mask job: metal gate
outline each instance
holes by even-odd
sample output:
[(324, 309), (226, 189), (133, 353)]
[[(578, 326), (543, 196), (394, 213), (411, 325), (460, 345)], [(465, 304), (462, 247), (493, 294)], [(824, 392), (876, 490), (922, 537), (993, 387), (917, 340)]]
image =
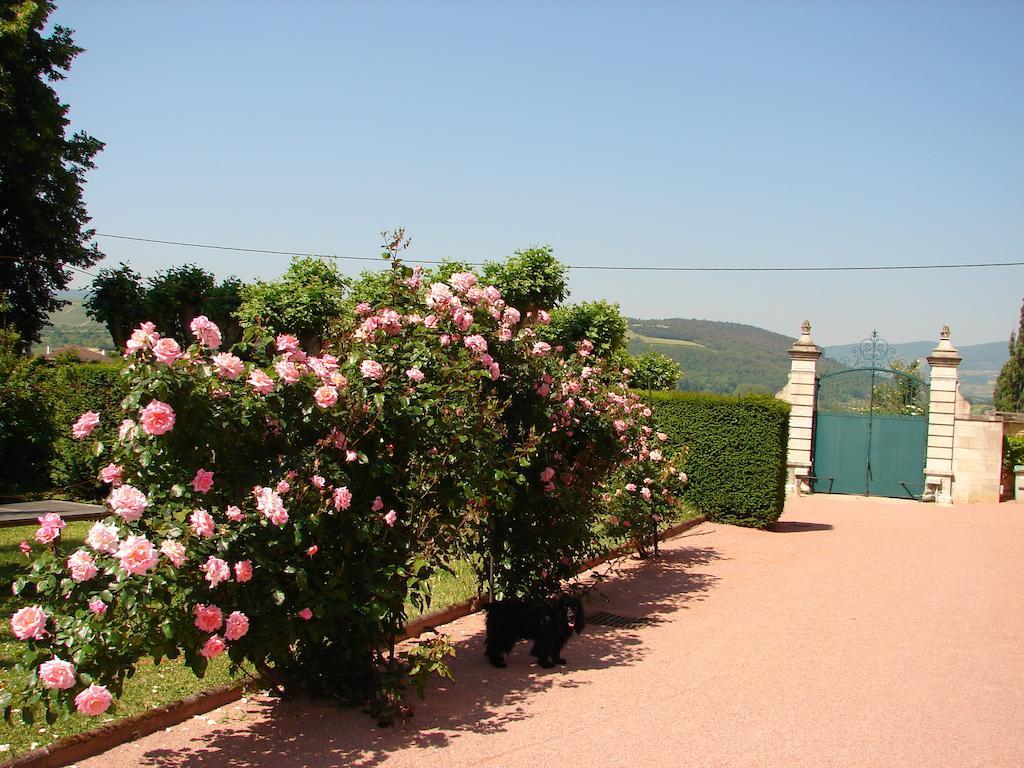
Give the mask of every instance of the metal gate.
[(927, 437), (927, 384), (917, 373), (917, 364), (899, 360), (886, 342), (874, 333), (854, 348), (850, 357), (841, 361), (841, 366), (818, 375), (814, 433), (813, 490), (820, 492), (911, 498), (919, 498), (924, 490), (924, 472)]

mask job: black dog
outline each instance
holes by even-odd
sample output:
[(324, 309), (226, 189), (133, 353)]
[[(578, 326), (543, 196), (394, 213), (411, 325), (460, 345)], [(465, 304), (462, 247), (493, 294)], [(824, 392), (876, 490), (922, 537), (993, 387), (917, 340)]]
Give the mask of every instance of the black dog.
[(504, 656), (511, 651), (516, 642), (526, 639), (535, 641), (530, 652), (537, 660), (541, 667), (548, 668), (567, 662), (561, 657), (561, 650), (574, 631), (578, 634), (583, 631), (585, 624), (584, 610), (580, 599), (570, 596), (563, 596), (549, 600), (527, 600), (513, 599), (493, 602), (485, 606), (487, 613), (485, 654), (492, 665), (501, 668), (506, 667)]

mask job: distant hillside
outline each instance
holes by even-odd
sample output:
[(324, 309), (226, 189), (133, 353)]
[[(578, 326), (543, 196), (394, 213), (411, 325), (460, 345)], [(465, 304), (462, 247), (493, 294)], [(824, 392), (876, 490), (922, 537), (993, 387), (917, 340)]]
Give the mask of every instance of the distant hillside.
[(42, 345), (36, 344), (33, 350), (36, 354), (44, 352), (46, 347), (55, 348), (69, 344), (73, 344), (96, 349), (113, 350), (113, 342), (105, 326), (95, 322), (85, 314), (81, 296), (71, 297), (82, 292), (69, 292), (70, 295), (62, 295), (72, 302), (50, 317), (51, 324), (42, 330)]

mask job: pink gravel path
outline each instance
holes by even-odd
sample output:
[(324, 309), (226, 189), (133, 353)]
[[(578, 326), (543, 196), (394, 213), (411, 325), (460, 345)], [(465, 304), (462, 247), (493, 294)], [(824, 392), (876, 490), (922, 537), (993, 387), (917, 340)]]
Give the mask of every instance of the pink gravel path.
[(818, 496), (791, 500), (776, 533), (705, 524), (670, 542), (660, 563), (635, 564), (602, 588), (609, 599), (590, 608), (661, 619), (658, 625), (631, 631), (592, 626), (566, 648), (567, 668), (547, 672), (531, 665), (522, 643), (506, 670), (491, 669), (481, 655), (482, 618), (473, 615), (446, 627), (457, 643), (456, 682), (434, 688), (409, 724), (391, 730), (375, 728), (366, 715), (307, 702), (279, 702), (262, 696), (227, 707), (81, 763), (80, 767), (159, 766), (339, 766), (535, 768), (539, 766), (777, 766), (786, 768), (840, 766), (1024, 766), (1024, 508), (1009, 504), (946, 508), (909, 502)]

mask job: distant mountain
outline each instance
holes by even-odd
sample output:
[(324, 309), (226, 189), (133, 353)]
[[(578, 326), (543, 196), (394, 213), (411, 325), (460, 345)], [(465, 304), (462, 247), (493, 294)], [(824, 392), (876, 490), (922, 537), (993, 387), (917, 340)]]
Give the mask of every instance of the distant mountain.
[(106, 327), (96, 322), (86, 315), (81, 297), (71, 297), (75, 292), (68, 292), (61, 297), (70, 299), (70, 304), (50, 316), (50, 324), (42, 330), (42, 344), (34, 345), (33, 352), (37, 354), (45, 353), (47, 347), (54, 348), (70, 344), (74, 344), (93, 349), (113, 350), (113, 342)]

